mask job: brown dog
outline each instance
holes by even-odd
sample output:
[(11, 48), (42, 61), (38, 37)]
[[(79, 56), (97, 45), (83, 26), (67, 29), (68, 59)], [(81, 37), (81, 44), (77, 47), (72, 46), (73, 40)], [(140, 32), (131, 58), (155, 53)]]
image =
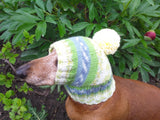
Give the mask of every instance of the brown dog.
[[(138, 81), (127, 79), (122, 78), (117, 76), (114, 76), (114, 77), (116, 84), (116, 90), (111, 98), (110, 98), (106, 101), (96, 105), (89, 105), (83, 104), (76, 102), (70, 97), (67, 98), (66, 103), (66, 107), (67, 113), (70, 119), (73, 120), (160, 120), (160, 89), (154, 86)], [(55, 50), (53, 50), (52, 54), (42, 58), (34, 60), (22, 66), (17, 69), (17, 75), (22, 78), (27, 82), (34, 85), (53, 85), (56, 73), (57, 67), (57, 55)]]

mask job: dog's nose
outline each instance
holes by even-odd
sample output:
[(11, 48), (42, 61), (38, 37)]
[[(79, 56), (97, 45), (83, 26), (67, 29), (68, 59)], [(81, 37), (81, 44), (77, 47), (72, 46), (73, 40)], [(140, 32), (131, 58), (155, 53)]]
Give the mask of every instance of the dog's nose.
[(16, 69), (16, 75), (21, 78), (23, 79), (27, 77), (27, 71), (29, 70), (30, 66), (29, 64), (25, 64)]

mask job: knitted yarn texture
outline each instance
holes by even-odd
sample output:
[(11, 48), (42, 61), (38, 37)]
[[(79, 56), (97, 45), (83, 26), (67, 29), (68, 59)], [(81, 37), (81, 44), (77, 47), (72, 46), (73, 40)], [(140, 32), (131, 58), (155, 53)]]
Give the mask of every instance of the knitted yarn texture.
[(49, 53), (51, 53), (53, 49), (57, 49), (56, 50), (58, 57), (58, 66), (56, 74), (55, 83), (56, 84), (64, 84), (65, 87), (68, 93), (72, 99), (76, 101), (81, 103), (90, 105), (95, 104), (106, 101), (108, 99), (112, 96), (115, 90), (115, 82), (113, 78), (111, 67), (108, 59), (104, 52), (95, 41), (87, 37), (78, 36), (76, 37), (72, 37), (67, 39), (61, 40), (50, 45)]

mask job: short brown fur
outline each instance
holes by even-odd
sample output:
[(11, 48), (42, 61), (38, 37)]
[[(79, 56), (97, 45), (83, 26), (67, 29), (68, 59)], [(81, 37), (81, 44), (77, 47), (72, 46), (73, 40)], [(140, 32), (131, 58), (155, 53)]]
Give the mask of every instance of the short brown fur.
[(160, 120), (160, 89), (154, 86), (134, 80), (126, 79), (117, 76), (113, 76), (116, 82), (116, 90), (114, 94), (110, 99), (105, 102), (101, 103), (97, 105), (87, 105), (78, 103), (74, 101), (69, 97), (67, 98), (66, 103), (66, 108), (68, 115), (69, 116), (71, 120)]

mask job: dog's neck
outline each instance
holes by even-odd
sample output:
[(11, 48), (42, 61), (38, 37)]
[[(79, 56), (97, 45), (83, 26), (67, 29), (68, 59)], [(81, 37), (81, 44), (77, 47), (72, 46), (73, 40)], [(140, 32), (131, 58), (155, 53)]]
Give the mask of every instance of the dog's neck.
[(113, 94), (115, 90), (116, 87), (114, 78), (112, 76), (111, 79), (102, 84), (98, 85), (94, 85), (89, 87), (88, 86), (78, 87), (73, 86), (69, 84), (67, 85), (65, 85), (65, 87), (69, 95), (73, 100), (82, 104), (92, 105), (95, 104), (99, 104), (99, 103), (107, 101)]

